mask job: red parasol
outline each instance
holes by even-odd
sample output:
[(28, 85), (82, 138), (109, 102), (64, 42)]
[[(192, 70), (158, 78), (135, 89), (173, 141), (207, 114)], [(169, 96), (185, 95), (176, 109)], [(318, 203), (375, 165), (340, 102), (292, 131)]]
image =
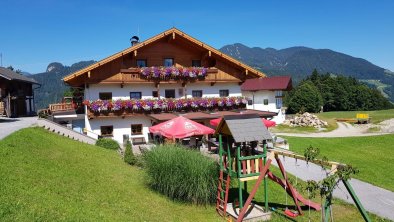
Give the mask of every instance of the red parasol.
[(216, 131), (215, 130), (181, 116), (175, 118), (159, 124), (148, 128), (151, 133), (156, 133), (160, 134), (165, 137), (173, 139), (176, 138), (183, 138), (192, 136), (197, 135), (201, 135), (212, 134)]

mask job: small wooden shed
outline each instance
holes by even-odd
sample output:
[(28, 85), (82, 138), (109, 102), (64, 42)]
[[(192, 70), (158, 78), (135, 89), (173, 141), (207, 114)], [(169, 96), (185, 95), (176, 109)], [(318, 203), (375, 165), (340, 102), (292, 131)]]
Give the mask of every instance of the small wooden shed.
[(8, 117), (14, 117), (36, 115), (34, 103), (34, 98), (33, 85), (39, 85), (34, 79), (30, 78), (6, 68), (0, 66), (0, 116), (5, 115)]

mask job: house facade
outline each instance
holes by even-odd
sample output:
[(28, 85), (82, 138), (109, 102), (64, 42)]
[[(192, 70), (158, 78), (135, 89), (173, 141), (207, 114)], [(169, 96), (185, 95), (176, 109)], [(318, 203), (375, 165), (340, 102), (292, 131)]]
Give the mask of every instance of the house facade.
[(39, 87), (39, 84), (35, 80), (22, 75), (4, 67), (0, 67), (0, 116), (4, 115), (8, 117), (15, 117), (35, 115), (34, 96), (34, 86)]
[[(121, 143), (129, 139), (135, 142), (144, 142), (151, 140), (148, 128), (153, 125), (181, 115), (209, 126), (209, 120), (227, 115), (247, 113), (253, 113), (262, 117), (271, 118), (277, 113), (254, 110), (246, 110), (248, 98), (244, 97), (240, 85), (249, 79), (265, 78), (263, 73), (236, 60), (200, 41), (175, 28), (168, 30), (142, 42), (132, 41), (132, 46), (83, 69), (69, 75), (63, 79), (69, 86), (82, 88), (84, 92), (85, 115), (83, 115), (84, 129), (85, 133), (92, 137), (110, 137)], [(73, 118), (73, 122), (81, 123), (81, 119)]]
[(260, 110), (277, 113), (278, 114), (271, 119), (277, 123), (277, 124), (281, 124), (285, 119), (286, 107), (283, 107), (283, 102), (284, 92), (292, 89), (292, 80), (290, 76), (273, 76), (275, 77), (270, 77), (255, 79), (249, 79), (244, 82), (241, 87), (242, 95), (249, 98), (250, 102), (248, 103), (247, 108), (250, 109)]

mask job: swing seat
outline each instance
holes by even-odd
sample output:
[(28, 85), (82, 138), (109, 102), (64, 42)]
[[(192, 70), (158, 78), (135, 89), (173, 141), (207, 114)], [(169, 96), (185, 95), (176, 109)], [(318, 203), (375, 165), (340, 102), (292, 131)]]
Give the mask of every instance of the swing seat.
[(286, 216), (293, 218), (295, 218), (299, 215), (298, 212), (295, 212), (288, 209), (287, 208), (284, 212)]

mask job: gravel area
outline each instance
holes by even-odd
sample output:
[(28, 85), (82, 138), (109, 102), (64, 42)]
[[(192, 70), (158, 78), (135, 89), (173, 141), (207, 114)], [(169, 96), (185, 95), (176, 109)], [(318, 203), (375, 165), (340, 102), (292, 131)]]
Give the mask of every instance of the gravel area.
[[(385, 121), (378, 125), (370, 124), (354, 124), (354, 125), (344, 122), (337, 122), (338, 128), (330, 132), (307, 133), (274, 133), (277, 135), (287, 136), (302, 137), (350, 137), (367, 136), (371, 136), (382, 135), (390, 133), (394, 133), (394, 119), (390, 119)], [(377, 126), (381, 128), (381, 132), (368, 132), (368, 128), (375, 127)]]

